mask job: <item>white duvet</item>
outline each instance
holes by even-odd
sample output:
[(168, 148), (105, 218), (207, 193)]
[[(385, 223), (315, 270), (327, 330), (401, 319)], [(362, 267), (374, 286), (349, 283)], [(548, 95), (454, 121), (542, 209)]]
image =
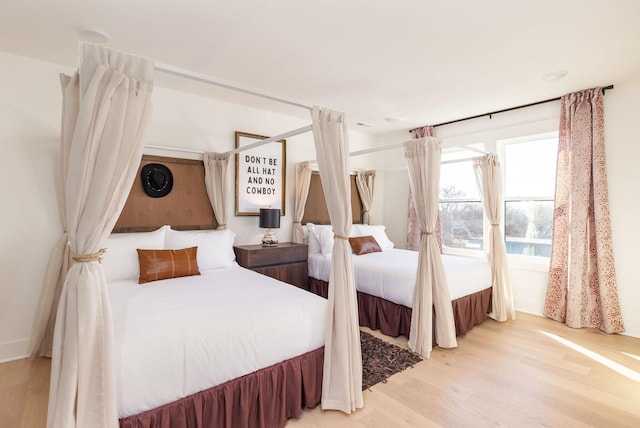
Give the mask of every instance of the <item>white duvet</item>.
[(324, 345), (324, 329), (326, 313), (326, 300), (297, 288), (235, 265), (229, 268), (211, 270), (196, 276), (158, 281), (141, 285), (134, 281), (117, 281), (109, 284), (109, 293), (113, 317), (116, 357), (118, 408), (120, 418), (140, 413), (200, 391), (319, 348)]
[[(413, 295), (418, 257), (418, 252), (400, 249), (387, 249), (381, 252), (358, 255), (352, 254), (356, 286), (357, 290), (407, 307), (412, 308)], [(459, 298), (491, 287), (491, 271), (487, 260), (458, 256), (442, 255), (442, 259), (449, 289), (451, 301)], [(309, 255), (309, 276), (328, 282), (331, 269), (331, 257), (318, 253)]]

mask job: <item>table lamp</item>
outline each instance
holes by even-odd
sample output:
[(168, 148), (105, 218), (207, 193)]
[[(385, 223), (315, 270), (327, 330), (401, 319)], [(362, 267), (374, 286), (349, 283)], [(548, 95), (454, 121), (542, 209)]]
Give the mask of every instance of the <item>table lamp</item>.
[(266, 208), (261, 208), (259, 216), (259, 227), (268, 229), (262, 239), (262, 246), (277, 246), (279, 241), (272, 230), (280, 227), (280, 209)]

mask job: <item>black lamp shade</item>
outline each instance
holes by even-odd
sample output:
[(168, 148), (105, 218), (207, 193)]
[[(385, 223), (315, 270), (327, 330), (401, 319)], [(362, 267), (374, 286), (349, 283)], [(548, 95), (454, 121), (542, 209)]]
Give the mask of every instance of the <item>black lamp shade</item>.
[(260, 214), (259, 227), (262, 228), (272, 229), (273, 228), (280, 228), (280, 209), (273, 209), (269, 208), (267, 209), (260, 209)]

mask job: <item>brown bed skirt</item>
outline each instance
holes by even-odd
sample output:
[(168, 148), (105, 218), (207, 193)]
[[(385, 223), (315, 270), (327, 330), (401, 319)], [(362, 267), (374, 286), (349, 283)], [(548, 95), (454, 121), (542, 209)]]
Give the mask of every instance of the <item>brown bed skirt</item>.
[(324, 348), (320, 348), (297, 357), (247, 375), (154, 409), (119, 420), (121, 428), (260, 428), (283, 427), (289, 418), (298, 418), (304, 408), (313, 408), (321, 402), (321, 395)]
[[(411, 308), (391, 302), (381, 298), (358, 291), (357, 293), (359, 324), (368, 328), (380, 330), (383, 334), (394, 337), (402, 335), (408, 338), (411, 324)], [(486, 320), (488, 314), (491, 310), (491, 287), (452, 301), (452, 306), (456, 329), (456, 335), (463, 335), (475, 326)], [(309, 277), (309, 291), (324, 297), (328, 297), (328, 282)]]

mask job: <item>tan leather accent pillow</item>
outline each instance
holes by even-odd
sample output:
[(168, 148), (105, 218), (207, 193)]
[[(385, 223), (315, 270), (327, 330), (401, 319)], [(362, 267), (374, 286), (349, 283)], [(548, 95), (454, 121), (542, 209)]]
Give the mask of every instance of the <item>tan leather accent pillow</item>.
[(349, 238), (349, 242), (353, 251), (357, 255), (359, 255), (376, 252), (381, 252), (382, 250), (373, 236), (369, 235), (368, 236), (364, 236)]
[(140, 267), (140, 272), (139, 283), (141, 284), (157, 280), (188, 276), (196, 275), (200, 275), (197, 260), (197, 247), (184, 248), (186, 249), (170, 250), (137, 249)]

